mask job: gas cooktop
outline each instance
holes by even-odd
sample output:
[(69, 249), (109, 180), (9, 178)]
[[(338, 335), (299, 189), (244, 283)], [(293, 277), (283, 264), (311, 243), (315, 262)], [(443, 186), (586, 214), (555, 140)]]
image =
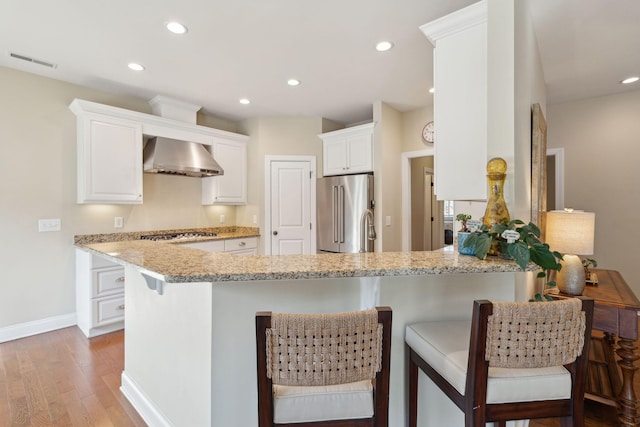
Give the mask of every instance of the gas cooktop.
[(143, 240), (162, 241), (170, 241), (185, 240), (197, 238), (202, 237), (216, 237), (218, 233), (212, 232), (186, 232), (182, 233), (177, 233), (157, 234), (143, 235), (139, 237)]

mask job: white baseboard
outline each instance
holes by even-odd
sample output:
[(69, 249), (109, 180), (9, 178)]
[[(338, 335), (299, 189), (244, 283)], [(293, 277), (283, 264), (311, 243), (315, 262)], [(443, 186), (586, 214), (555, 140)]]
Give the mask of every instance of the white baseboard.
[(121, 385), (120, 390), (134, 408), (148, 425), (150, 427), (173, 427), (173, 425), (158, 409), (140, 389), (134, 381), (123, 371), (121, 378)]
[(0, 328), (0, 343), (14, 340), (67, 327), (76, 325), (76, 316), (74, 312), (70, 314), (57, 316), (48, 318)]

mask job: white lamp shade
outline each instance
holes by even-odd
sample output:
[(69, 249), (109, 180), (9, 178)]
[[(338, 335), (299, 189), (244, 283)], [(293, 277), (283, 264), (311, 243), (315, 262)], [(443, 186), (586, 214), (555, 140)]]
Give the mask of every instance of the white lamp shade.
[(594, 243), (595, 213), (579, 211), (551, 211), (546, 213), (546, 231), (545, 235), (546, 241), (552, 251), (557, 251), (564, 254), (583, 255), (592, 255), (594, 251)]

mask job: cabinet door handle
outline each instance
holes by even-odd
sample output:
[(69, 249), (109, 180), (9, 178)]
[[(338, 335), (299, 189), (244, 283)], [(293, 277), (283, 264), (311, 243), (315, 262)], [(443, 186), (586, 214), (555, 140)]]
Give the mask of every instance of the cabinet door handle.
[(116, 280), (116, 282), (123, 282), (125, 281), (125, 277), (123, 276), (119, 277)]
[(245, 246), (246, 244), (246, 242), (242, 241), (243, 242), (239, 242), (238, 246)]
[(125, 305), (123, 304), (120, 305), (116, 308), (119, 310), (123, 310), (125, 309)]

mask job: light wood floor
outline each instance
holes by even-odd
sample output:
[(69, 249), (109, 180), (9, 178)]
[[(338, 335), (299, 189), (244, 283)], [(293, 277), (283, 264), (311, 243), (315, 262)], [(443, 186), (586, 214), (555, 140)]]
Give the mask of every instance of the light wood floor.
[[(124, 333), (120, 331), (87, 340), (76, 326), (0, 344), (0, 427), (59, 426), (142, 427), (147, 426), (120, 392), (120, 375), (123, 369)], [(588, 401), (585, 427), (616, 426), (615, 411), (611, 408)], [(530, 427), (560, 427), (558, 419), (532, 420)], [(635, 379), (636, 394), (640, 387), (640, 372)]]
[(87, 340), (76, 326), (0, 344), (0, 427), (53, 426), (91, 426), (140, 427), (147, 426), (120, 392), (120, 377), (124, 364), (124, 335), (121, 331)]

